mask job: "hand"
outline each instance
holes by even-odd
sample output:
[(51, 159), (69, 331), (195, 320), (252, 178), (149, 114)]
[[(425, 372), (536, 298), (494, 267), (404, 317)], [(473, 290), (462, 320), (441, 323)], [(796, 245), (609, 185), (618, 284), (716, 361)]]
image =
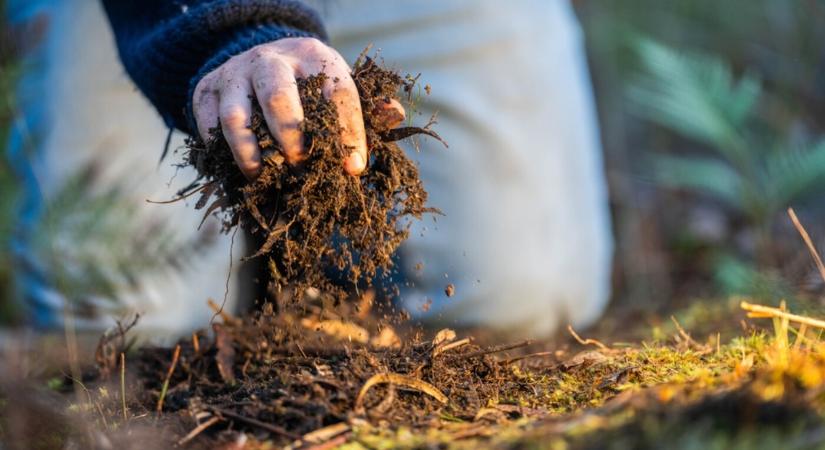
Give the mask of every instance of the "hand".
[[(338, 111), (342, 142), (353, 151), (344, 161), (344, 170), (351, 175), (359, 175), (366, 168), (367, 150), (363, 118), (359, 96), (348, 66), (336, 51), (315, 38), (286, 38), (273, 42), (260, 45), (235, 56), (200, 80), (193, 93), (193, 110), (199, 133), (204, 140), (208, 138), (210, 129), (220, 125), (238, 166), (249, 180), (256, 178), (262, 169), (261, 154), (255, 135), (250, 128), (252, 98), (256, 98), (261, 106), (265, 120), (273, 136), (280, 144), (286, 161), (291, 164), (299, 163), (305, 156), (300, 124), (304, 117), (295, 78), (303, 78), (323, 72), (328, 76), (322, 94), (335, 103)], [(380, 102), (382, 111), (376, 111), (378, 117), (386, 121), (386, 128), (392, 128), (404, 121), (404, 110), (397, 101)]]

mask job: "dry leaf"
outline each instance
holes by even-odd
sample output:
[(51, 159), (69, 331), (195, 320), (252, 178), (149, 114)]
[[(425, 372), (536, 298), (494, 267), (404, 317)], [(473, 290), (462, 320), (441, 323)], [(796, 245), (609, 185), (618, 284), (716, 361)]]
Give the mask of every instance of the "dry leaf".
[(566, 370), (581, 366), (587, 367), (602, 363), (606, 361), (608, 358), (598, 351), (584, 351), (577, 354), (568, 360), (562, 363), (562, 367)]
[(365, 344), (369, 341), (369, 332), (365, 329), (355, 324), (339, 320), (328, 320), (320, 321), (310, 318), (304, 318), (301, 322), (305, 328), (319, 331), (338, 340), (356, 342), (356, 343)]
[(435, 347), (439, 346), (439, 345), (453, 341), (456, 337), (456, 333), (452, 329), (446, 328), (439, 331), (433, 339), (432, 344)]
[(401, 340), (395, 332), (393, 328), (386, 326), (388, 327), (384, 327), (378, 335), (373, 337), (370, 341), (371, 345), (378, 348), (401, 348)]
[(448, 398), (441, 391), (434, 386), (426, 382), (419, 379), (404, 375), (391, 373), (381, 373), (375, 375), (368, 379), (360, 391), (356, 399), (355, 406), (356, 411), (362, 409), (363, 405), (363, 401), (368, 391), (373, 387), (380, 384), (392, 384), (399, 385), (422, 392), (432, 397), (442, 403), (448, 403)]

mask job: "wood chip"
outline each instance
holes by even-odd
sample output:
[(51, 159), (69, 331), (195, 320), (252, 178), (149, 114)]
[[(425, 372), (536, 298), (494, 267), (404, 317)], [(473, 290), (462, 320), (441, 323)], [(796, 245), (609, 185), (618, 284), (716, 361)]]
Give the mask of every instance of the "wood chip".
[(456, 334), (454, 330), (446, 328), (439, 331), (435, 336), (432, 342), (432, 346), (436, 347), (442, 344), (447, 343), (452, 341), (456, 339)]
[(382, 329), (378, 335), (370, 339), (370, 343), (373, 347), (380, 348), (401, 348), (401, 341), (400, 339), (392, 327), (387, 326)]
[(349, 424), (345, 422), (341, 422), (318, 429), (306, 434), (302, 438), (302, 442), (313, 444), (320, 444), (328, 441), (339, 435), (347, 432), (351, 430), (351, 428)]
[(215, 333), (215, 343), (217, 350), (215, 358), (221, 378), (227, 383), (234, 383), (235, 379), (233, 368), (234, 364), (235, 352), (233, 345), (232, 337), (229, 335), (221, 324), (213, 324), (213, 329)]
[(362, 344), (368, 343), (370, 336), (367, 330), (353, 323), (340, 320), (324, 320), (320, 321), (310, 318), (305, 318), (300, 322), (305, 328), (322, 332), (327, 335), (341, 341), (356, 342)]

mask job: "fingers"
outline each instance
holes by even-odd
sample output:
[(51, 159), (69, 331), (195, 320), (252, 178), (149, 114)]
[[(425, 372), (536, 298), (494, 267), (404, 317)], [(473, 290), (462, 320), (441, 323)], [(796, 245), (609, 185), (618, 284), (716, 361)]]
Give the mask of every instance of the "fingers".
[(283, 61), (276, 59), (271, 59), (258, 65), (252, 75), (252, 81), (258, 101), (261, 106), (265, 120), (274, 138), (280, 143), (283, 154), (289, 164), (296, 164), (306, 157), (303, 152), (303, 135), (299, 126), (305, 117), (303, 111), (293, 69)]
[(366, 136), (359, 97), (353, 81), (349, 77), (345, 80), (341, 78), (337, 84), (341, 85), (332, 90), (329, 99), (335, 104), (338, 114), (342, 143), (352, 151), (344, 164), (346, 172), (352, 175), (358, 175), (365, 169), (367, 158)]
[(250, 128), (251, 114), (251, 86), (247, 78), (239, 77), (234, 79), (230, 77), (224, 82), (220, 92), (219, 111), (220, 123), (226, 140), (232, 150), (234, 158), (239, 168), (248, 179), (255, 179), (261, 171), (261, 156), (256, 137)]
[(299, 66), (300, 76), (308, 76), (323, 72), (328, 76), (323, 89), (323, 95), (335, 104), (338, 114), (342, 143), (353, 152), (346, 158), (344, 165), (345, 171), (352, 175), (359, 175), (366, 168), (367, 156), (366, 136), (359, 95), (355, 84), (351, 77), (349, 68), (341, 56), (327, 47), (319, 47), (320, 42), (308, 41), (305, 51), (316, 56)]
[(219, 114), (218, 110), (219, 106), (218, 94), (216, 90), (212, 88), (213, 80), (209, 77), (204, 77), (197, 85), (193, 95), (193, 113), (200, 137), (205, 143), (210, 137), (210, 130), (220, 125), (218, 119)]
[[(262, 169), (260, 149), (250, 125), (253, 94), (259, 103), (269, 130), (280, 145), (287, 162), (294, 164), (304, 159), (301, 125), (304, 115), (295, 77), (306, 77), (323, 72), (328, 76), (322, 94), (336, 105), (343, 144), (352, 152), (344, 161), (345, 172), (356, 176), (365, 170), (368, 159), (365, 130), (359, 95), (348, 66), (340, 55), (317, 39), (305, 38), (286, 38), (275, 42), (260, 45), (232, 58), (200, 81), (193, 94), (193, 112), (199, 134), (206, 141), (210, 136), (210, 129), (220, 125), (239, 168), (250, 179), (256, 178)], [(371, 112), (388, 130), (404, 121), (404, 110), (399, 103), (393, 100), (379, 106), (380, 110)]]

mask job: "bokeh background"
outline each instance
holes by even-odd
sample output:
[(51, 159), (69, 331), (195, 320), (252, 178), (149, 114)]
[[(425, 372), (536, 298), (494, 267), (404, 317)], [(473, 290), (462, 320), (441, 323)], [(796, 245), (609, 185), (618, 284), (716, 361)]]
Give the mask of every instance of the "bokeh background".
[[(825, 70), (825, 2), (817, 0), (621, 0), (573, 0), (587, 40), (589, 62), (599, 111), (616, 241), (613, 309), (660, 312), (699, 300), (724, 302), (736, 295), (767, 299), (787, 298), (818, 305), (825, 288), (785, 210), (792, 205), (819, 245), (825, 236)], [(56, 259), (70, 257), (84, 261), (82, 270), (61, 274), (63, 290), (93, 284), (104, 293), (129, 280), (134, 272), (180, 265), (186, 250), (172, 245), (145, 246), (145, 242), (104, 242), (112, 251), (114, 271), (95, 272), (95, 254), (64, 255), (55, 243), (42, 243)], [(108, 228), (126, 226), (128, 214), (116, 200), (116, 193), (88, 192), (81, 179), (70, 182), (47, 210), (52, 213), (51, 227), (77, 227), (73, 248), (98, 248)], [(9, 124), (15, 117), (14, 84), (25, 68), (18, 57), (38, 36), (38, 25), (13, 30), (3, 23), (0, 27), (0, 145), (6, 147)], [(19, 181), (6, 156), (0, 159), (0, 248), (9, 249), (20, 199)], [(18, 320), (11, 277), (12, 261), (8, 250), (0, 252), (0, 322), (7, 324)], [(163, 236), (165, 224), (159, 224), (151, 236)]]
[(773, 301), (782, 297), (804, 301), (821, 298), (823, 284), (788, 217), (785, 209), (793, 206), (817, 243), (822, 243), (823, 204), (825, 181), (825, 142), (822, 138), (825, 91), (825, 58), (822, 22), (825, 18), (825, 3), (818, 1), (674, 1), (638, 0), (620, 1), (574, 1), (583, 25), (599, 110), (617, 242), (614, 306), (655, 310), (670, 309), (698, 299), (723, 301), (737, 294)]

